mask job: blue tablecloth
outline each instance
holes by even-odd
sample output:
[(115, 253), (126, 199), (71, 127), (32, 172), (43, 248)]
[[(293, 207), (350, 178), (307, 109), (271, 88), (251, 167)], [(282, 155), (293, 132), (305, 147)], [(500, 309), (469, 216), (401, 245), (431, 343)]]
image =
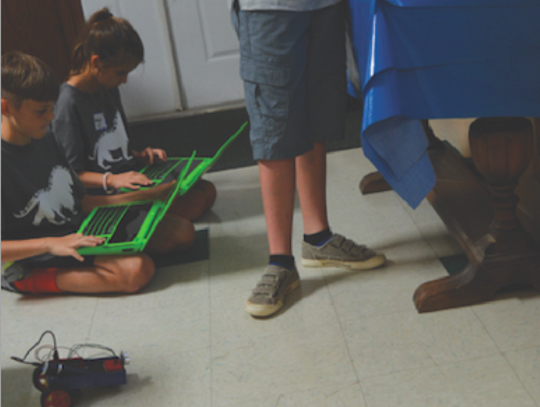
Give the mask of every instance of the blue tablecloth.
[(427, 141), (419, 119), (484, 117), (497, 116), (540, 117), (540, 0), (349, 0), (353, 51), (362, 90), (356, 89), (350, 82), (349, 91), (352, 95), (363, 99), (364, 107), (361, 138), (364, 153), (373, 163), (396, 192), (414, 209), (435, 185), (435, 175), (427, 154)]

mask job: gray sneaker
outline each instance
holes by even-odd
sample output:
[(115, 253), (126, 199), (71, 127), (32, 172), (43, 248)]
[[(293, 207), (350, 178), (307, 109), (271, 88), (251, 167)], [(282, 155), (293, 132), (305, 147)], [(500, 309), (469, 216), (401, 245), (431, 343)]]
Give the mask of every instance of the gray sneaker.
[(246, 303), (246, 311), (251, 315), (255, 317), (267, 317), (277, 312), (283, 305), (284, 296), (300, 286), (300, 280), (296, 266), (291, 270), (281, 266), (275, 265), (269, 265), (265, 270), (263, 275), (252, 292)]
[(23, 279), (29, 275), (32, 269), (23, 266), (16, 262), (13, 262), (6, 267), (2, 272), (1, 279), (1, 288), (10, 291), (16, 292), (20, 292), (13, 284), (13, 282)]
[(302, 264), (307, 267), (318, 267), (333, 266), (344, 267), (354, 269), (372, 269), (381, 266), (386, 262), (386, 258), (383, 254), (379, 254), (363, 245), (358, 245), (353, 241), (346, 238), (338, 234), (334, 234), (323, 246), (315, 246), (302, 241)]

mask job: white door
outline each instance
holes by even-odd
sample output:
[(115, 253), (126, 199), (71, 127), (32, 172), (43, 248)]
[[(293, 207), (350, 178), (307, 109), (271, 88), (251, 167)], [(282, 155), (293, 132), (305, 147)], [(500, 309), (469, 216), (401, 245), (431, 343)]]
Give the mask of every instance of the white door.
[(120, 87), (123, 103), (127, 115), (130, 119), (171, 113), (180, 110), (215, 106), (244, 100), (243, 87), (239, 74), (239, 52), (238, 41), (231, 24), (226, 0), (81, 0), (86, 20), (96, 11), (107, 6), (115, 16), (127, 18), (140, 35), (145, 48), (145, 62), (129, 75), (127, 84)]
[(232, 26), (226, 0), (166, 0), (173, 42), (182, 87), (183, 101), (187, 109), (191, 108), (208, 106), (243, 100), (244, 96), (242, 82), (239, 76), (239, 46), (237, 37)]

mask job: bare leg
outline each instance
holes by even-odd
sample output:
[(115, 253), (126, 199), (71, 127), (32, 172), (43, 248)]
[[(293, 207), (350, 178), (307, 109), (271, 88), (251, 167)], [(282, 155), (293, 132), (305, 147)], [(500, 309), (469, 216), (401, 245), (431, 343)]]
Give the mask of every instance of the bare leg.
[(145, 250), (152, 254), (165, 254), (174, 251), (184, 251), (188, 249), (192, 246), (195, 239), (195, 232), (193, 224), (189, 220), (176, 216), (167, 214), (157, 227), (152, 237), (148, 243)]
[(286, 160), (263, 160), (259, 161), (259, 167), (262, 196), (268, 235), (270, 254), (277, 254), (292, 255), (292, 249), (291, 245), (292, 235), (292, 225), (294, 205), (295, 187), (295, 159), (288, 159)]
[(197, 220), (203, 215), (205, 211), (212, 207), (215, 201), (217, 193), (214, 184), (205, 180), (200, 180), (184, 195), (177, 198), (173, 201), (168, 213), (180, 216), (191, 221)]
[(154, 274), (155, 270), (153, 261), (146, 254), (141, 254), (130, 256), (99, 256), (95, 258), (93, 267), (70, 269), (59, 269), (56, 273), (56, 282), (57, 286), (61, 291), (77, 293), (134, 293), (138, 291), (148, 284)]
[(303, 155), (296, 157), (296, 182), (302, 213), (304, 229), (304, 234), (311, 234), (319, 232), (329, 227), (328, 221), (326, 199), (326, 148), (324, 143), (315, 143), (313, 149)]

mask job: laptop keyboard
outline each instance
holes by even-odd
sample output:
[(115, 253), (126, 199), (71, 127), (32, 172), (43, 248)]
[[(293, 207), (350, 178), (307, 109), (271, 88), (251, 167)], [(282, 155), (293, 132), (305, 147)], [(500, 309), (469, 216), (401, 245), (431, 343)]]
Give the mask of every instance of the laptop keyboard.
[(127, 206), (119, 206), (98, 208), (94, 216), (83, 231), (83, 235), (94, 235), (96, 236), (111, 235), (107, 243), (128, 242), (134, 239), (137, 235), (148, 213), (152, 206), (152, 203)]
[(147, 168), (144, 173), (147, 177), (154, 180), (158, 180), (164, 177), (170, 170), (172, 168), (178, 164), (178, 160), (169, 160), (156, 164), (155, 164)]
[(149, 211), (153, 205), (151, 203), (147, 204), (135, 205), (129, 207), (119, 223), (114, 233), (108, 241), (109, 243), (126, 242), (132, 241), (139, 233)]
[(117, 206), (115, 207), (108, 207), (98, 208), (94, 216), (89, 223), (88, 223), (83, 231), (83, 235), (107, 235), (112, 233), (116, 225), (126, 210), (126, 206)]

